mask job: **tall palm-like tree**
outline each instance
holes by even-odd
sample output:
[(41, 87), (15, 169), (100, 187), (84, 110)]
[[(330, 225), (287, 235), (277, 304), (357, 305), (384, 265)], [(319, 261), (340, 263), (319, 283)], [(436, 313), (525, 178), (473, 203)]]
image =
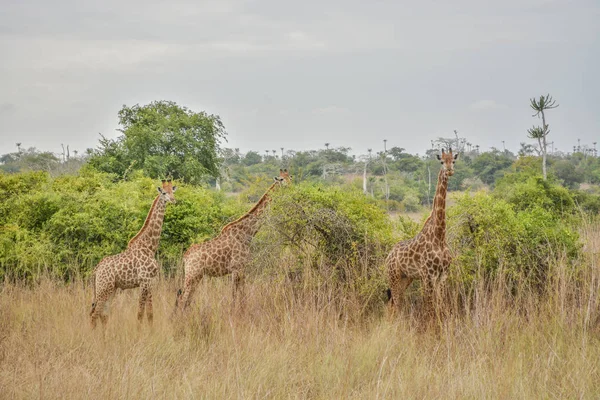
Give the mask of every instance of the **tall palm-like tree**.
[(547, 180), (547, 169), (546, 165), (547, 157), (547, 142), (546, 138), (549, 133), (549, 126), (546, 122), (545, 111), (559, 106), (551, 96), (548, 94), (544, 96), (543, 95), (538, 99), (534, 98), (530, 99), (530, 106), (535, 112), (534, 117), (542, 118), (542, 127), (535, 126), (527, 130), (529, 138), (537, 139), (542, 155), (542, 163), (543, 179)]
[(368, 165), (371, 161), (371, 157), (372, 149), (368, 148), (368, 157), (364, 160), (363, 179), (363, 190), (364, 194), (368, 194), (367, 179), (367, 171)]

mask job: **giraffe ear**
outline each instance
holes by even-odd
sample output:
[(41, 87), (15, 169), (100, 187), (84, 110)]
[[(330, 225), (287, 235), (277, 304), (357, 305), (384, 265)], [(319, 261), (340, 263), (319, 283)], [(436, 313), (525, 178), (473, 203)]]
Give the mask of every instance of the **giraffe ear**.
[(454, 160), (457, 160), (459, 155), (459, 153), (456, 153), (454, 156)]
[(441, 160), (441, 158), (439, 154), (436, 154), (437, 159), (440, 160)]
[(177, 190), (177, 186), (173, 186), (172, 189), (173, 193), (174, 192)]
[(157, 187), (158, 191), (160, 194), (164, 194), (164, 192), (162, 188), (161, 187)]

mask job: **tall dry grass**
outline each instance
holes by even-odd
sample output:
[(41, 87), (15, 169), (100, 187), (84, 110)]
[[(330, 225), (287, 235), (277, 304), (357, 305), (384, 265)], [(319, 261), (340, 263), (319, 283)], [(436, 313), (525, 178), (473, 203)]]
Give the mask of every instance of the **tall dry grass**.
[(211, 279), (202, 283), (196, 293), (194, 306), (187, 316), (172, 322), (168, 320), (175, 300), (176, 281), (160, 281), (154, 295), (155, 326), (136, 324), (137, 290), (119, 293), (113, 302), (107, 330), (91, 330), (88, 319), (92, 291), (80, 282), (68, 286), (46, 279), (34, 288), (5, 283), (0, 290), (0, 398), (417, 398), (600, 398), (600, 333), (597, 325), (600, 285), (600, 224), (587, 224), (583, 229), (584, 255), (576, 267), (567, 267), (558, 256), (543, 294), (528, 291), (516, 298), (508, 295), (500, 280), (493, 285), (477, 287), (467, 303), (456, 293), (449, 297), (450, 316), (439, 325), (425, 325), (419, 322), (418, 301), (409, 301), (405, 314), (392, 321), (385, 316), (383, 303), (379, 310), (365, 314), (354, 295), (329, 289), (305, 289), (288, 281), (259, 278), (246, 282), (244, 308), (238, 309), (231, 304), (231, 286), (228, 279)]

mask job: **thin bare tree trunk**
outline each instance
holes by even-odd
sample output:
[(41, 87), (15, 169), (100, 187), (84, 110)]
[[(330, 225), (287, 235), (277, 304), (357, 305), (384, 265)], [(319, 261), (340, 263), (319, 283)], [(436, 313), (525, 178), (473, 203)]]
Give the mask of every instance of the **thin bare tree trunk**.
[(547, 181), (547, 168), (546, 164), (547, 156), (547, 144), (546, 140), (547, 132), (547, 126), (545, 121), (545, 117), (543, 108), (541, 112), (542, 116), (542, 120), (543, 126), (542, 128), (543, 132), (541, 143), (542, 141), (542, 159), (543, 179)]
[(365, 195), (368, 194), (367, 185), (367, 164), (366, 160), (364, 164), (363, 177), (363, 191)]

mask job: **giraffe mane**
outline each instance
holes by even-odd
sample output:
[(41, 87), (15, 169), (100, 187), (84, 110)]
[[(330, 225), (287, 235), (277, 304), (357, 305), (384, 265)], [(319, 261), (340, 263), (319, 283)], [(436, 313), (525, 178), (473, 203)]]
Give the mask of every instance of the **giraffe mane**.
[(159, 195), (157, 195), (153, 202), (142, 227), (138, 233), (128, 242), (128, 248), (132, 243), (132, 242), (138, 238), (147, 228), (149, 223), (152, 212), (155, 208), (157, 204), (160, 197), (160, 193)]
[(277, 183), (278, 182), (276, 182), (271, 185), (255, 205), (247, 212), (243, 215), (237, 219), (225, 225), (221, 230), (221, 232), (223, 232), (228, 228), (235, 224), (236, 224), (249, 217), (249, 215), (253, 213), (258, 207), (268, 199), (268, 195), (273, 188), (274, 188)]

